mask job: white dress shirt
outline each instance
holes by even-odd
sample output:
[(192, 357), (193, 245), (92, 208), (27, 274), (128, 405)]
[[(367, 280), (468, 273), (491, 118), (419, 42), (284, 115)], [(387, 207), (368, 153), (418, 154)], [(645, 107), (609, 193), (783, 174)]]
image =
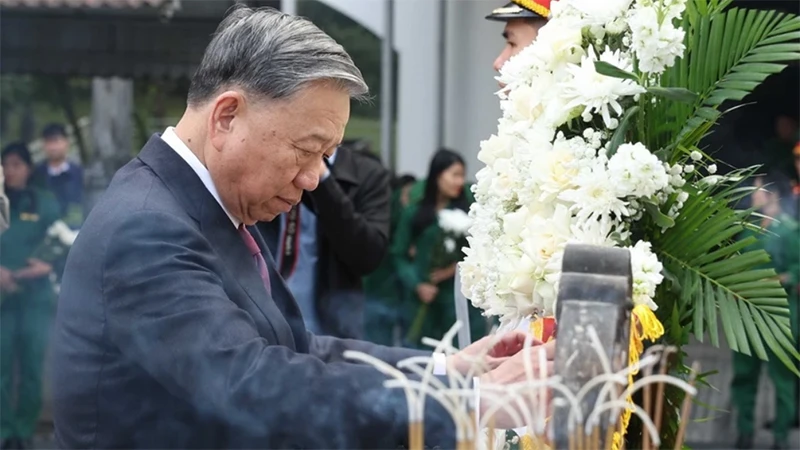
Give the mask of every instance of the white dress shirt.
[(237, 229), (241, 225), (241, 221), (233, 216), (224, 205), (215, 186), (208, 170), (192, 151), (189, 148), (176, 134), (174, 127), (168, 127), (160, 138), (171, 147), (192, 169), (200, 179), (208, 191), (215, 199), (232, 222)]

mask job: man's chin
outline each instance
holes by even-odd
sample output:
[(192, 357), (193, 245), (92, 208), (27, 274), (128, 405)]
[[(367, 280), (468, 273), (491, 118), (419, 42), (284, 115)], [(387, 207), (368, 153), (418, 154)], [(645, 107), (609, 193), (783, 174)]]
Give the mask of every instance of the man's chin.
[(274, 220), (280, 214), (270, 213), (264, 213), (261, 217), (257, 218), (258, 222), (270, 222)]

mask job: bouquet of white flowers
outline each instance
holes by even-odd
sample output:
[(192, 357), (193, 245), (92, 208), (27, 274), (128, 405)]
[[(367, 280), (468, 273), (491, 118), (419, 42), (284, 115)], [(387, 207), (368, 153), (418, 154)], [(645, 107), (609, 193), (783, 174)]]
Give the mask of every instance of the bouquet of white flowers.
[[(435, 270), (441, 269), (454, 265), (463, 258), (463, 248), (466, 244), (466, 240), (472, 221), (466, 212), (457, 208), (440, 210), (437, 215), (437, 221), (440, 231), (437, 241), (432, 251), (430, 269)], [(419, 338), (429, 307), (429, 303), (421, 303), (418, 308), (415, 317), (410, 326), (406, 339), (410, 342), (416, 342)]]
[(497, 133), (482, 143), (478, 158), (487, 165), (478, 172), (467, 256), (461, 266), (462, 292), (477, 306), (507, 322), (554, 315), (564, 246), (570, 242), (629, 248), (632, 253), (635, 304), (630, 357), (639, 358), (644, 339), (656, 340), (666, 333), (671, 344), (682, 345), (691, 331), (701, 341), (707, 328), (713, 344), (718, 345), (718, 314), (730, 347), (766, 358), (764, 343), (787, 365), (800, 356), (792, 345), (786, 297), (773, 272), (755, 269), (769, 259), (765, 252), (744, 250), (753, 241), (735, 239), (746, 225), (750, 211), (738, 211), (734, 203), (751, 191), (740, 185), (756, 168), (735, 170), (722, 177), (711, 159), (698, 146), (720, 115), (718, 108), (725, 100), (740, 100), (771, 74), (784, 69), (786, 61), (800, 59), (800, 45), (796, 38), (800, 25), (799, 17), (768, 11), (750, 11), (728, 8), (732, 0), (559, 0), (551, 3), (551, 16), (534, 43), (506, 63), (498, 79), (505, 87), (498, 93), (503, 113)]
[[(442, 244), (446, 253), (453, 256), (457, 251), (460, 253), (461, 249), (456, 246), (457, 241), (466, 237), (472, 222), (467, 213), (459, 209), (444, 209), (438, 212), (438, 223), (443, 235)], [(455, 257), (452, 261), (457, 261), (461, 258)]]

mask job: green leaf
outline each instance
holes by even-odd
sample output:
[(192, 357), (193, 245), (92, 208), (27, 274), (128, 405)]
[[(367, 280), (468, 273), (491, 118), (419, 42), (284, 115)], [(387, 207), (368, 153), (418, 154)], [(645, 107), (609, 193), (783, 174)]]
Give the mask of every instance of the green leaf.
[(626, 137), (626, 133), (632, 119), (639, 111), (639, 106), (633, 106), (627, 110), (619, 124), (618, 128), (615, 130), (609, 143), (609, 147), (607, 155), (609, 158), (614, 155), (621, 144), (624, 143)]
[(685, 88), (652, 86), (647, 88), (648, 93), (671, 100), (687, 103), (692, 103), (696, 101), (698, 97), (695, 93)]
[[(718, 9), (688, 2), (683, 25), (687, 31), (684, 43), (686, 47), (684, 56), (661, 75), (660, 85), (685, 89), (696, 94), (693, 100), (685, 99), (689, 103), (677, 102), (662, 102), (648, 107), (644, 112), (648, 133), (645, 144), (649, 148), (671, 148), (676, 142), (695, 146), (710, 130), (716, 117), (712, 118), (704, 108), (714, 109), (730, 100), (741, 101), (770, 75), (781, 71), (790, 63), (800, 60), (800, 17), (767, 10), (748, 10), (736, 8)], [(673, 157), (667, 157), (666, 161), (673, 161)]]
[(768, 360), (767, 355), (758, 329), (753, 318), (754, 310), (746, 303), (742, 302), (738, 302), (743, 324), (744, 324), (750, 343), (754, 352), (757, 357), (763, 360)]
[(634, 74), (630, 72), (621, 69), (611, 64), (604, 61), (595, 61), (595, 69), (597, 73), (607, 76), (615, 78), (628, 79), (638, 82), (639, 78)]
[(747, 290), (738, 290), (739, 295), (745, 298), (773, 298), (783, 300), (783, 303), (789, 304), (785, 301), (786, 291), (782, 288), (757, 288), (759, 289)]
[(704, 291), (705, 303), (704, 308), (706, 312), (706, 318), (708, 327), (708, 331), (711, 343), (714, 347), (719, 347), (718, 325), (717, 312), (717, 306), (715, 300), (715, 296), (713, 292), (713, 288), (708, 280), (706, 278)]
[(703, 283), (700, 282), (696, 293), (698, 301), (696, 301), (694, 306), (693, 327), (693, 332), (698, 341), (702, 343), (705, 335), (704, 328), (705, 308), (707, 307), (705, 299), (707, 293), (703, 289)]
[[(739, 184), (758, 169), (748, 168), (730, 172), (735, 181), (724, 181), (718, 185), (702, 190), (688, 183), (684, 188), (690, 195), (674, 225), (661, 235), (655, 235), (651, 240), (654, 250), (667, 271), (680, 281), (681, 288), (677, 295), (672, 321), (684, 311), (689, 311), (690, 315), (679, 319), (688, 321), (686, 327), (702, 342), (707, 334), (712, 345), (719, 346), (720, 330), (733, 350), (746, 354), (753, 354), (765, 360), (767, 348), (783, 362), (800, 357), (791, 347), (788, 306), (785, 293), (776, 278), (775, 270), (762, 268), (762, 264), (769, 263), (769, 254), (762, 250), (747, 251), (757, 240), (752, 234), (737, 240), (736, 231), (744, 228), (752, 211), (739, 211), (732, 208), (733, 202), (747, 190)], [(666, 294), (668, 287), (659, 287), (662, 296)], [(679, 146), (678, 151), (689, 150)]]
[(660, 211), (659, 207), (655, 204), (649, 201), (645, 201), (644, 204), (645, 209), (649, 215), (653, 218), (654, 222), (659, 226), (663, 228), (668, 228), (674, 225), (674, 220)]
[[(774, 355), (790, 369), (795, 375), (800, 376), (800, 372), (794, 363), (789, 357), (790, 355), (796, 358), (800, 357), (793, 343), (785, 334), (781, 333), (774, 335), (771, 333), (764, 333), (764, 338), (768, 346)], [(776, 325), (780, 328), (780, 325), (775, 324), (769, 324), (769, 318), (766, 319), (757, 313), (753, 316), (761, 329), (771, 329)]]

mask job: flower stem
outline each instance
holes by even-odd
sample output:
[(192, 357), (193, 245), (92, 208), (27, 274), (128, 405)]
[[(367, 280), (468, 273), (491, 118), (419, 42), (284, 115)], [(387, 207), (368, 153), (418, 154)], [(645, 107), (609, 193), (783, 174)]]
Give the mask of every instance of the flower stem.
[(423, 302), (419, 307), (416, 315), (412, 323), (406, 336), (406, 340), (410, 343), (415, 343), (419, 341), (426, 315), (428, 310), (429, 304)]

